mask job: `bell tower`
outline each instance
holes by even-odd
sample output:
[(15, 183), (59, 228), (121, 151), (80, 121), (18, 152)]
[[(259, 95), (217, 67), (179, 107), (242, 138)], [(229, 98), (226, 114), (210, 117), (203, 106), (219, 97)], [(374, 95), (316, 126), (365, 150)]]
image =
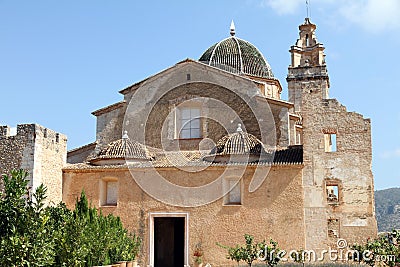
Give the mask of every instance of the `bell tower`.
[(287, 78), (289, 95), (289, 101), (294, 103), (294, 113), (301, 113), (305, 94), (316, 93), (323, 99), (329, 98), (329, 78), (325, 61), (324, 47), (323, 44), (318, 41), (315, 34), (316, 26), (315, 24), (311, 23), (309, 18), (306, 18), (304, 23), (299, 26), (299, 38), (289, 51), (291, 54), (291, 63), (288, 69), (288, 74)]
[(299, 27), (299, 40), (290, 48), (291, 58), (287, 79), (289, 92), (289, 101), (295, 104), (291, 111), (298, 120), (295, 126), (300, 130), (303, 152), (302, 187), (304, 195), (304, 214), (305, 244), (304, 249), (308, 250), (312, 249), (318, 254), (330, 247), (336, 247), (338, 238), (353, 242), (361, 242), (364, 237), (376, 236), (377, 231), (374, 207), (374, 194), (373, 175), (371, 169), (372, 158), (371, 139), (371, 124), (370, 120), (355, 112), (348, 112), (345, 106), (336, 99), (329, 98), (329, 78), (325, 61), (324, 46), (317, 39), (315, 34), (316, 26), (307, 18)]

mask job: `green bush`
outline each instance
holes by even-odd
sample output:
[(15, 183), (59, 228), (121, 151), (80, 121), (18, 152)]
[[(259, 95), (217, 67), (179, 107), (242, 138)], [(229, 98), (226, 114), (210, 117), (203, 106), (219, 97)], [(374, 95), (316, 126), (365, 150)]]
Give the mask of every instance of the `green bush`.
[(37, 188), (35, 193), (31, 196), (28, 188), (27, 173), (21, 170), (17, 171), (11, 171), (11, 177), (3, 176), (4, 192), (0, 192), (0, 266), (51, 266), (54, 262), (54, 241), (48, 227), (50, 218), (48, 211), (44, 207), (43, 201), (46, 197), (46, 188), (42, 185)]
[(253, 262), (257, 261), (257, 260), (265, 262), (268, 266), (272, 267), (278, 264), (279, 260), (280, 260), (278, 256), (280, 250), (279, 250), (277, 242), (276, 242), (271, 239), (269, 244), (265, 241), (254, 243), (254, 237), (248, 234), (244, 234), (245, 242), (244, 246), (237, 245), (233, 247), (226, 246), (221, 244), (217, 243), (217, 245), (227, 250), (227, 259), (235, 261), (239, 267), (240, 262), (243, 261), (249, 266), (253, 266)]
[[(354, 244), (352, 247), (353, 250), (358, 251), (359, 258), (353, 260), (360, 262), (373, 266), (377, 265), (377, 264), (389, 266), (400, 266), (400, 231), (394, 230), (393, 229), (392, 233), (388, 233), (386, 236), (382, 235), (375, 239), (370, 239), (364, 244)], [(362, 254), (366, 252), (370, 252), (364, 255)]]
[(104, 216), (95, 208), (90, 205), (84, 191), (76, 202), (75, 210), (71, 211), (62, 202), (56, 206), (45, 207), (44, 203), (47, 189), (42, 185), (38, 187), (32, 195), (28, 188), (27, 173), (22, 170), (13, 170), (11, 176), (3, 175), (4, 191), (0, 196), (0, 266), (88, 266), (109, 264), (123, 260), (134, 260), (140, 250), (141, 240), (138, 236), (130, 234), (123, 226), (119, 218), (112, 215)]

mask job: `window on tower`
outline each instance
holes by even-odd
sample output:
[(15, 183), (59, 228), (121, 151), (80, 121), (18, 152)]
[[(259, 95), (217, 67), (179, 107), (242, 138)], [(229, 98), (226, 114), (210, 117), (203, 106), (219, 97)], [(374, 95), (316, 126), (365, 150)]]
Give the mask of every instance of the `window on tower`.
[(326, 133), (324, 134), (325, 152), (335, 152), (337, 151), (336, 136), (337, 138), (336, 133)]
[(329, 178), (325, 180), (325, 192), (327, 203), (328, 204), (333, 206), (337, 206), (340, 205), (342, 194), (341, 190), (342, 186), (341, 180)]

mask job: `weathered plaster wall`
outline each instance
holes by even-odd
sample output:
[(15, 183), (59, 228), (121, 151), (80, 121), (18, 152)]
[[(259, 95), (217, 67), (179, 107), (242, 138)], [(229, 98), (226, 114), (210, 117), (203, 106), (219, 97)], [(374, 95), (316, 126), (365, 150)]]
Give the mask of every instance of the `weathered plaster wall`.
[[(226, 251), (217, 246), (216, 241), (229, 246), (244, 242), (243, 234), (248, 233), (254, 235), (259, 240), (272, 238), (279, 242), (280, 248), (291, 249), (304, 248), (303, 192), (301, 187), (302, 179), (302, 171), (301, 166), (281, 166), (272, 168), (261, 187), (253, 193), (249, 193), (248, 188), (254, 171), (254, 167), (248, 167), (243, 177), (242, 206), (224, 206), (222, 199), (218, 200), (206, 205), (194, 208), (186, 208), (170, 206), (154, 199), (143, 191), (136, 183), (127, 169), (103, 169), (95, 168), (87, 170), (64, 170), (63, 182), (64, 190), (63, 199), (70, 208), (74, 207), (75, 200), (83, 189), (95, 206), (99, 206), (100, 196), (100, 184), (103, 179), (117, 178), (119, 183), (118, 202), (117, 207), (101, 207), (104, 214), (112, 213), (120, 217), (126, 227), (141, 234), (144, 239), (144, 247), (140, 257), (144, 266), (149, 263), (149, 212), (189, 212), (189, 224), (190, 264), (193, 264), (193, 251), (196, 244), (201, 242), (205, 252), (204, 260), (215, 266), (231, 266), (232, 262), (225, 259)], [(185, 186), (198, 186), (216, 179), (223, 171), (223, 167), (210, 167), (204, 171), (191, 173), (172, 168), (164, 169), (158, 169), (159, 173), (169, 181)], [(136, 174), (146, 176), (147, 171), (138, 169)]]
[(125, 108), (123, 105), (122, 107), (105, 112), (97, 116), (96, 133), (96, 139), (98, 146), (97, 150), (101, 147), (105, 145), (122, 137), (122, 126), (125, 112)]

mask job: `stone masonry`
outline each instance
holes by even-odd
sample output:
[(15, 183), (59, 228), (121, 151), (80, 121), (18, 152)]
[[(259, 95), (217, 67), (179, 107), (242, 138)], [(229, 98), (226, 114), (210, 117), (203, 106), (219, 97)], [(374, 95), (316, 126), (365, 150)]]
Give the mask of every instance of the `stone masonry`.
[[(355, 112), (350, 112), (335, 99), (329, 99), (329, 78), (326, 65), (323, 45), (316, 40), (315, 33), (316, 26), (307, 19), (305, 23), (299, 26), (300, 36), (295, 46), (291, 47), (292, 59), (287, 79), (289, 92), (289, 100), (295, 104), (292, 112), (302, 117), (304, 159), (303, 180), (306, 236), (305, 234), (306, 249), (323, 249), (329, 246), (334, 247), (338, 238), (343, 238), (352, 242), (361, 242), (377, 234), (377, 227), (374, 206), (374, 188), (371, 167), (372, 162), (371, 125), (370, 120)], [(337, 188), (334, 197), (329, 196), (331, 188)], [(333, 136), (336, 136), (336, 144), (331, 144)], [(336, 145), (336, 149), (331, 149)]]
[(21, 124), (17, 126), (17, 135), (10, 135), (10, 126), (0, 126), (0, 174), (9, 174), (10, 170), (15, 169), (25, 169), (29, 174), (28, 178), (30, 187), (35, 188), (42, 183), (48, 188), (48, 197), (47, 201), (57, 203), (62, 200), (62, 168), (66, 162), (67, 139), (66, 136), (44, 127), (37, 124)]

